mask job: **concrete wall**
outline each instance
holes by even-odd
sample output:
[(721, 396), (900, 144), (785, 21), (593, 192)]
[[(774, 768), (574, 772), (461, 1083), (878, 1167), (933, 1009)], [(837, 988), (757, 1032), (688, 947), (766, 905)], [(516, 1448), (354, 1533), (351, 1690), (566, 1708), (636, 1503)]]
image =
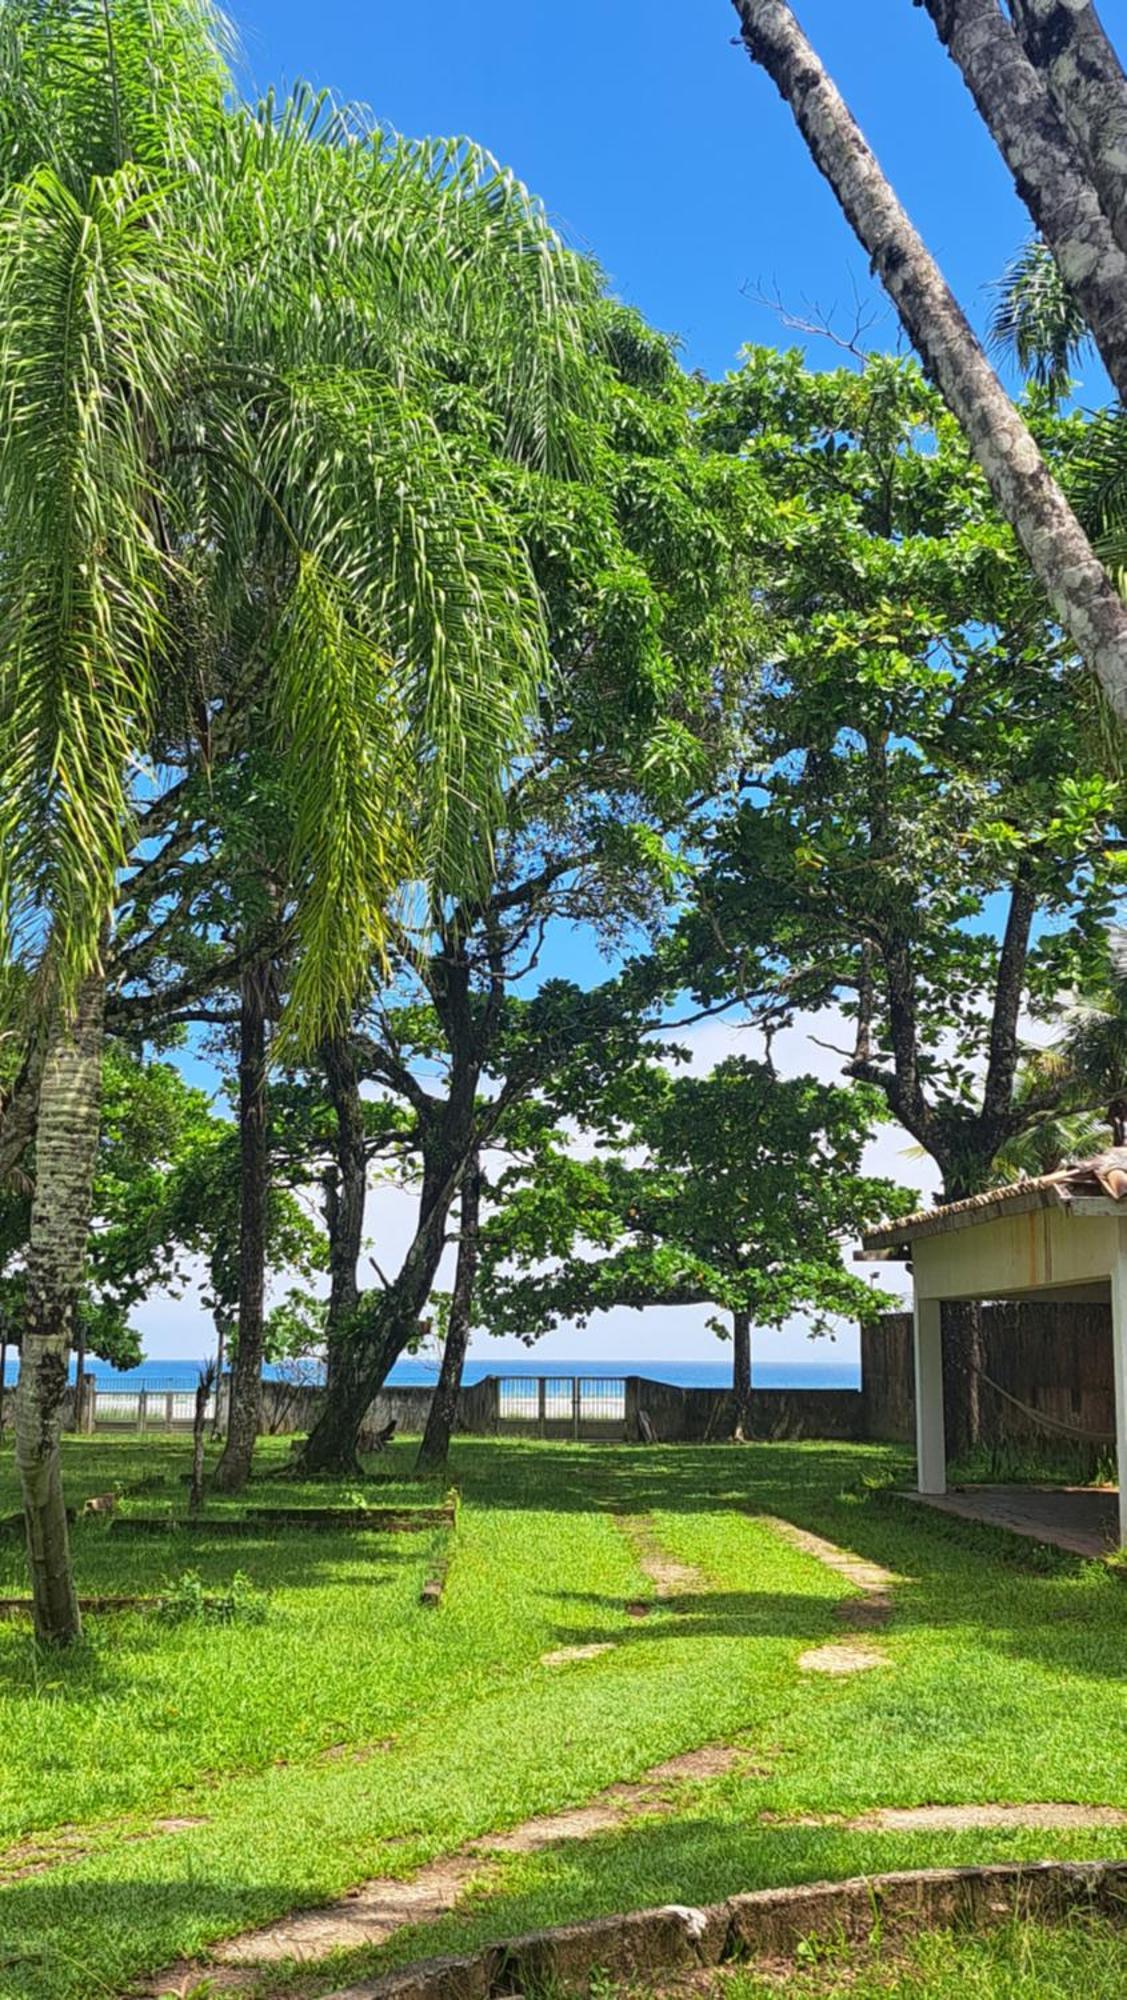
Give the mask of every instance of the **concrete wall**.
[[(630, 1378), (626, 1380), (626, 1436), (633, 1441), (640, 1436), (638, 1413), (645, 1413), (659, 1441), (705, 1442), (730, 1438), (733, 1425), (733, 1398), (728, 1390), (685, 1388), (645, 1378)], [(752, 1393), (748, 1424), (753, 1437), (768, 1439), (822, 1438), (832, 1440), (854, 1440), (864, 1437), (864, 1396), (856, 1390), (757, 1390)]]

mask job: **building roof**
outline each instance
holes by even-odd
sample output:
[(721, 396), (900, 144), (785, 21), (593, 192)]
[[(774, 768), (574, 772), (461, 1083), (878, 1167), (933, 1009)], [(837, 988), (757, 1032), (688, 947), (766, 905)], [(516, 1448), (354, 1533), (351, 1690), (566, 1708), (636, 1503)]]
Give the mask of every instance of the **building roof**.
[(906, 1254), (910, 1242), (1007, 1216), (1048, 1208), (1067, 1207), (1078, 1199), (1099, 1199), (1123, 1202), (1127, 1213), (1127, 1147), (1115, 1148), (1043, 1176), (1016, 1181), (952, 1203), (938, 1205), (883, 1222), (862, 1235), (862, 1255), (873, 1253), (879, 1258)]

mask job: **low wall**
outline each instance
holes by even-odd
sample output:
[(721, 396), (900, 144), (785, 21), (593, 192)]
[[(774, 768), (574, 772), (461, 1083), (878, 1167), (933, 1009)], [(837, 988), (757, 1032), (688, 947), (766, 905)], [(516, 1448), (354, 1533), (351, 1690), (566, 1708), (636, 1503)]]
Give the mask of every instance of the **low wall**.
[[(640, 1437), (639, 1413), (644, 1413), (658, 1441), (705, 1442), (730, 1438), (734, 1422), (734, 1398), (729, 1390), (681, 1387), (650, 1379), (630, 1377), (626, 1383), (626, 1438), (636, 1442)], [(864, 1437), (864, 1398), (860, 1391), (826, 1389), (800, 1390), (759, 1390), (752, 1391), (748, 1414), (749, 1433), (755, 1438), (785, 1440), (812, 1438), (855, 1441)]]
[[(270, 1435), (309, 1431), (316, 1420), (324, 1392), (319, 1386), (270, 1380), (263, 1383), (260, 1432)], [(361, 1445), (393, 1421), (400, 1432), (418, 1434), (425, 1428), (433, 1391), (428, 1384), (387, 1387), (371, 1402), (361, 1432)], [(488, 1433), (496, 1429), (498, 1397), (497, 1379), (492, 1377), (461, 1390), (456, 1425), (459, 1431)], [(220, 1394), (220, 1428), (225, 1430), (230, 1378), (226, 1375)]]

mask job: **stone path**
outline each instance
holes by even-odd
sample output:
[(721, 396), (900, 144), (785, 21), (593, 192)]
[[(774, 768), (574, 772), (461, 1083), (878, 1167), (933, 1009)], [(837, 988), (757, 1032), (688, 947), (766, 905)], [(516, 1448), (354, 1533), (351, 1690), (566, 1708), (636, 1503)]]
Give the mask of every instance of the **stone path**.
[[(799, 1551), (810, 1556), (853, 1585), (861, 1596), (844, 1598), (833, 1608), (837, 1617), (849, 1633), (865, 1633), (886, 1625), (893, 1611), (892, 1590), (901, 1579), (892, 1572), (779, 1517), (759, 1516), (766, 1526)], [(805, 1650), (797, 1661), (800, 1671), (839, 1675), (887, 1666), (891, 1663), (878, 1646), (848, 1639)]]
[(727, 1745), (712, 1744), (672, 1758), (648, 1770), (638, 1782), (612, 1785), (584, 1806), (532, 1818), (512, 1828), (477, 1837), (452, 1854), (438, 1858), (408, 1880), (378, 1878), (360, 1886), (336, 1905), (296, 1913), (268, 1926), (218, 1944), (207, 1965), (180, 1962), (138, 1990), (154, 1996), (182, 1995), (197, 1982), (221, 1991), (253, 1984), (263, 1967), (289, 1960), (313, 1965), (337, 1950), (382, 1944), (403, 1927), (436, 1921), (453, 1910), (470, 1881), (489, 1883), (504, 1855), (535, 1853), (565, 1841), (586, 1839), (619, 1828), (638, 1815), (660, 1815), (673, 1809), (679, 1788), (739, 1769), (754, 1770), (747, 1752)]

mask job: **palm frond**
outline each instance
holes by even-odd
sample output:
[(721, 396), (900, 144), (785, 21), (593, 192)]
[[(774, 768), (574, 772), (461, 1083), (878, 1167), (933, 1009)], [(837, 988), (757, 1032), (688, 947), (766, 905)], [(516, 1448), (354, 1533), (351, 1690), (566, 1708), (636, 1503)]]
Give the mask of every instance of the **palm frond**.
[(1059, 397), (1068, 392), (1073, 367), (1092, 337), (1077, 302), (1064, 283), (1048, 245), (1038, 237), (1028, 242), (1011, 262), (996, 289), (997, 298), (990, 325), (990, 337), (995, 346), (1013, 354), (1024, 374)]

